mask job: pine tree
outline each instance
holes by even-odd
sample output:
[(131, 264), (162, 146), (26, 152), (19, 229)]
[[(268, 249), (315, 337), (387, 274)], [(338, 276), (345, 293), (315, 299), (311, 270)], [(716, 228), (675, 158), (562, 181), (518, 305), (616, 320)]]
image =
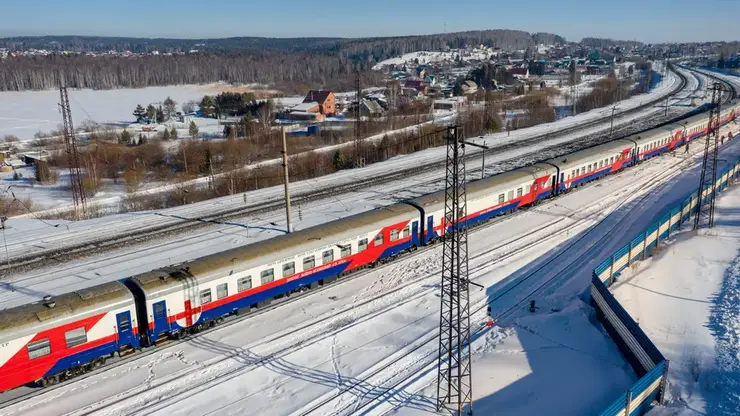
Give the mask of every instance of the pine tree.
[(346, 163), (346, 161), (343, 155), (340, 151), (336, 151), (333, 158), (333, 165), (336, 170), (340, 170), (344, 168)]
[(168, 120), (175, 115), (176, 111), (176, 102), (173, 100), (168, 96), (163, 103), (164, 105), (164, 116), (166, 120)]
[(192, 138), (199, 138), (199, 130), (195, 122), (193, 121), (191, 121), (189, 128), (189, 133)]
[(178, 137), (178, 133), (175, 127), (172, 127), (171, 131), (170, 132), (170, 137), (171, 139), (176, 140)]
[(133, 114), (136, 118), (137, 122), (144, 118), (147, 114), (147, 112), (144, 108), (144, 107), (139, 104), (137, 104), (137, 106), (133, 113)]
[(138, 145), (141, 146), (146, 145), (148, 142), (148, 140), (146, 136), (142, 134), (140, 134), (139, 137)]
[(146, 113), (147, 117), (152, 121), (155, 121), (156, 112), (156, 108), (152, 105), (151, 104), (147, 106)]
[(170, 141), (170, 131), (167, 129), (165, 129), (162, 135), (162, 140), (168, 141), (169, 139)]
[(38, 160), (35, 163), (35, 177), (38, 182), (45, 183), (49, 182), (50, 178), (50, 172), (48, 163), (44, 161)]
[(160, 105), (156, 110), (156, 122), (159, 123), (163, 123), (165, 120), (166, 122), (165, 115), (163, 108)]
[(209, 96), (205, 95), (207, 96), (204, 96), (200, 103), (200, 110), (203, 115), (207, 117), (212, 115), (213, 113), (214, 115), (214, 103), (213, 99)]
[(121, 133), (119, 137), (119, 144), (122, 144), (127, 145), (131, 144), (132, 138), (130, 132), (128, 132), (125, 128)]

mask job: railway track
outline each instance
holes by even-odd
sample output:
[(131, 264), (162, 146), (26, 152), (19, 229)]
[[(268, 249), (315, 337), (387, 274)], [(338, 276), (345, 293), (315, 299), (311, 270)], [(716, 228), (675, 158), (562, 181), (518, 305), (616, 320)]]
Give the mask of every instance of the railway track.
[[(433, 288), (416, 293), (410, 297), (404, 298), (402, 303), (395, 299), (391, 304), (377, 310), (371, 314), (363, 315), (360, 319), (350, 320), (348, 325), (337, 328), (333, 333), (328, 333), (319, 328), (313, 331), (316, 335), (314, 337), (302, 338), (294, 345), (258, 357), (242, 356), (245, 351), (251, 351), (259, 346), (278, 340), (290, 331), (278, 334), (258, 344), (240, 348), (207, 365), (215, 366), (235, 357), (252, 360), (248, 367), (238, 367), (233, 371), (225, 372), (221, 376), (201, 386), (205, 388), (212, 385), (218, 380), (222, 380), (241, 375), (257, 367), (268, 363), (306, 346), (313, 344), (327, 337), (350, 328), (383, 313), (388, 313), (405, 303), (422, 296), (427, 296), (437, 289)], [(494, 260), (494, 263), (501, 262), (533, 248), (545, 241), (550, 240), (565, 232), (572, 229), (573, 224), (565, 224), (566, 218), (560, 217), (532, 231), (530, 241), (523, 241), (519, 238), (513, 238), (496, 246), (477, 253), (472, 258), (473, 260), (490, 255), (516, 242), (522, 243), (522, 245), (504, 252)], [(622, 190), (620, 194), (613, 195), (610, 201), (618, 201), (626, 194), (632, 194), (649, 191), (656, 180), (663, 181), (667, 180), (670, 176), (678, 174), (683, 163), (657, 177), (651, 177)], [(342, 394), (353, 394), (354, 389), (363, 388), (365, 380), (376, 376), (381, 373), (381, 368), (365, 374), (362, 379), (356, 380), (334, 396), (323, 399), (322, 403), (315, 403), (313, 408), (301, 414), (308, 414), (337, 398)], [(601, 206), (588, 206), (573, 212), (569, 217), (579, 219), (579, 223), (585, 225), (593, 215), (607, 217), (599, 214)], [(370, 304), (382, 298), (399, 292), (401, 288), (399, 288), (368, 299), (359, 304), (354, 304), (343, 311), (337, 311), (332, 315), (341, 321), (341, 313), (350, 312), (364, 305)], [(130, 399), (136, 395), (127, 395), (113, 402), (107, 402), (86, 410), (82, 409), (81, 414), (87, 414), (92, 412), (111, 408), (125, 400)], [(436, 340), (436, 333), (426, 342), (415, 345), (414, 349), (410, 350), (402, 357), (394, 357), (400, 360), (410, 356), (420, 350), (425, 345)], [(195, 384), (187, 383), (187, 389), (167, 399), (168, 403), (184, 394), (189, 395), (195, 392), (191, 387)], [(471, 268), (471, 276), (491, 266), (489, 262), (475, 267)], [(326, 319), (318, 319), (307, 326), (307, 333), (312, 332), (308, 329), (317, 327)], [(375, 400), (371, 398), (366, 404), (359, 406), (353, 405), (354, 410), (362, 409), (372, 404)], [(186, 341), (194, 342), (210, 332), (205, 332)], [(428, 274), (409, 283), (420, 282), (435, 274)], [(624, 205), (624, 201), (609, 209), (615, 211)], [(394, 387), (383, 387), (383, 393), (392, 391)], [(183, 374), (171, 378), (170, 383), (176, 382)], [(490, 223), (473, 231), (478, 232), (493, 224)], [(588, 232), (577, 241), (590, 237)], [(402, 384), (407, 380), (403, 378), (394, 385)], [(488, 303), (480, 303), (479, 311)], [(131, 356), (133, 360), (146, 355)], [(521, 211), (512, 215), (520, 215), (527, 211)], [(618, 227), (621, 223), (616, 223), (612, 228)], [(147, 388), (157, 388), (158, 386), (151, 385)], [(472, 280), (476, 280), (481, 276), (474, 276)], [(429, 361), (436, 362), (436, 356)], [(32, 396), (19, 401), (30, 400)], [(44, 393), (52, 390), (48, 389), (39, 393)], [(77, 377), (73, 382), (82, 379)], [(536, 274), (532, 273), (527, 279)], [(168, 348), (177, 344), (168, 345)], [(224, 326), (213, 329), (218, 330)], [(59, 389), (65, 385), (59, 385)], [(92, 372), (89, 376), (95, 375)]]
[[(281, 210), (284, 203), (281, 196), (265, 201), (258, 206), (242, 206), (229, 208), (207, 216), (193, 217), (179, 217), (180, 221), (170, 221), (164, 224), (150, 226), (145, 229), (105, 234), (95, 240), (74, 244), (65, 243), (64, 247), (52, 248), (48, 250), (11, 258), (12, 269), (5, 263), (0, 264), (0, 277), (12, 284), (13, 279), (7, 279), (8, 275), (50, 265), (59, 266), (60, 264), (124, 247), (151, 242), (155, 239), (165, 239), (182, 233), (248, 216), (256, 216)], [(320, 200), (330, 199), (342, 194), (365, 189), (372, 186), (427, 173), (444, 168), (444, 159), (438, 162), (409, 168), (323, 189), (317, 189), (293, 195), (294, 204), (305, 204)], [(527, 157), (517, 157), (497, 164), (498, 169), (487, 169), (486, 174), (512, 169), (547, 158), (554, 157), (583, 148), (613, 140), (602, 132), (596, 132), (567, 144), (560, 144), (531, 152)], [(485, 152), (489, 155), (532, 146), (555, 137), (563, 137), (603, 123), (606, 118), (601, 118), (580, 125), (568, 127), (551, 134), (545, 134), (491, 148)], [(612, 137), (616, 138), (640, 131), (642, 126), (663, 121), (661, 115), (653, 114), (639, 123), (633, 123), (616, 128)], [(661, 97), (621, 114), (618, 118), (638, 113), (663, 101), (665, 97)], [(674, 95), (685, 88), (688, 79), (676, 70), (681, 80), (677, 88), (666, 95)], [(483, 155), (478, 152), (465, 155), (468, 160), (475, 160)], [(480, 169), (471, 169), (469, 173), (480, 175)]]

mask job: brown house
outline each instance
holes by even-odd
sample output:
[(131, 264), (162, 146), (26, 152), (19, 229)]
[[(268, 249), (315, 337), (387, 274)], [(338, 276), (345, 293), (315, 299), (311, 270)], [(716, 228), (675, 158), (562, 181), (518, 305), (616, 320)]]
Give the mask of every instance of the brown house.
[(319, 107), (319, 113), (325, 116), (330, 115), (334, 115), (336, 112), (336, 108), (335, 97), (334, 93), (330, 91), (318, 90), (311, 90), (306, 96), (302, 103), (318, 103)]

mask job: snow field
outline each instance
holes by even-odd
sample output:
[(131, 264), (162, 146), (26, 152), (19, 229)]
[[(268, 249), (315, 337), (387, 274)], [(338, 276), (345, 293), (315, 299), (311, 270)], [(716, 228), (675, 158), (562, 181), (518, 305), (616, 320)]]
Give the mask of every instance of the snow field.
[[(180, 414), (213, 412), (235, 414), (258, 408), (269, 414), (300, 413), (328, 399), (327, 405), (341, 410), (341, 414), (356, 406), (362, 406), (379, 394), (392, 395), (382, 406), (400, 406), (415, 401), (429, 403), (414, 390), (389, 391), (369, 389), (364, 378), (372, 375), (373, 382), (387, 381), (380, 386), (396, 385), (398, 368), (375, 372), (425, 339), (436, 328), (438, 299), (435, 295), (436, 276), (424, 274), (439, 270), (439, 247), (415, 256), (411, 256), (321, 292), (298, 299), (288, 309), (279, 308), (200, 336), (190, 341), (117, 367), (114, 384), (101, 379), (111, 374), (103, 372), (41, 394), (23, 407), (24, 414), (54, 414), (82, 407), (81, 415), (100, 407), (98, 414), (140, 413), (165, 399), (161, 412)], [(585, 230), (599, 219), (589, 217), (579, 208), (607, 198), (618, 204), (625, 196), (634, 195), (643, 183), (677, 162), (675, 157), (667, 156), (600, 181), (585, 189), (496, 222), (471, 235), (471, 277), (490, 289), (471, 293), (474, 304), (483, 307), (472, 320), (478, 324), (485, 321), (485, 304), (494, 287), (512, 279), (523, 266), (564, 244), (572, 234)], [(509, 361), (510, 354), (495, 354), (478, 362), (496, 362), (497, 367), (489, 372), (479, 369), (473, 374), (493, 375), (503, 391), (522, 395), (521, 382), (527, 391), (536, 386), (538, 392), (558, 392), (550, 386), (562, 383), (563, 371), (545, 372), (540, 365), (552, 360), (570, 363), (574, 390), (592, 392), (592, 397), (604, 399), (590, 404), (593, 409), (608, 404), (616, 393), (631, 384), (630, 370), (616, 365), (622, 358), (606, 336), (591, 326), (581, 301), (576, 306), (564, 307), (558, 312), (531, 316), (562, 323), (543, 333), (533, 328), (551, 328), (549, 322), (537, 327), (534, 322), (519, 321), (528, 331), (517, 327), (500, 348), (517, 350), (518, 360)], [(543, 227), (543, 235), (556, 234), (546, 225), (569, 213), (581, 225), (570, 234), (566, 232), (498, 263), (494, 259), (505, 256), (501, 250), (479, 255), (490, 249), (491, 238), (504, 241), (508, 251), (516, 251), (516, 238), (536, 226)], [(384, 304), (391, 309), (363, 321), (371, 310), (351, 307), (356, 301), (401, 287), (390, 296), (378, 298), (375, 312)], [(409, 375), (422, 366), (424, 354), (421, 348), (398, 363)], [(256, 353), (258, 357), (280, 357), (276, 364), (257, 368), (242, 361), (246, 351)], [(326, 334), (320, 341), (300, 331), (305, 325), (321, 321)], [(506, 395), (482, 387), (481, 392), (489, 394), (475, 398), (492, 404)], [(583, 383), (581, 378), (594, 373), (594, 363), (601, 363), (602, 382)], [(550, 401), (532, 401), (527, 409), (535, 413), (543, 409), (551, 410), (555, 397)], [(276, 340), (261, 347), (255, 343), (272, 335), (278, 336)], [(137, 385), (148, 381), (152, 387), (140, 395)], [(357, 314), (346, 316), (340, 310), (346, 304)], [(203, 392), (192, 392), (187, 388), (205, 383)], [(572, 363), (570, 355), (583, 358), (586, 362)], [(204, 367), (199, 363), (219, 363), (222, 367)], [(436, 352), (436, 344), (425, 344), (431, 354)], [(542, 278), (527, 285), (531, 288), (541, 284)], [(298, 350), (290, 350), (289, 345), (305, 346)], [(511, 303), (519, 302), (522, 297), (512, 297)], [(474, 351), (490, 351), (475, 345)], [(281, 329), (292, 335), (279, 336)], [(589, 329), (592, 336), (580, 336)], [(500, 371), (509, 365), (512, 371)], [(613, 195), (617, 188), (623, 194)], [(579, 406), (578, 400), (568, 405)], [(564, 300), (573, 301), (567, 294)]]
[[(740, 189), (733, 187), (718, 195), (715, 223), (715, 228), (692, 231), (689, 225), (662, 244), (652, 257), (625, 270), (612, 291), (620, 302), (670, 362), (669, 373), (669, 403), (665, 408), (659, 407), (649, 413), (655, 415), (734, 414), (740, 401), (740, 396), (734, 386), (737, 382), (729, 373), (737, 369), (738, 337), (731, 335), (722, 338), (721, 333), (737, 333), (736, 293), (725, 298), (728, 281), (731, 294), (733, 279), (740, 275), (737, 269), (737, 260), (740, 247), (740, 216), (736, 208), (740, 202)], [(723, 325), (730, 330), (725, 332), (721, 329)]]

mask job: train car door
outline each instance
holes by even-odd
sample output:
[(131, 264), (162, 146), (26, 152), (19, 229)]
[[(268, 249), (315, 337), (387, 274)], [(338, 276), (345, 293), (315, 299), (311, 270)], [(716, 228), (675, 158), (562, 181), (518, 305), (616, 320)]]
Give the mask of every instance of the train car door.
[(417, 246), (421, 245), (420, 241), (419, 240), (419, 225), (418, 221), (413, 221), (412, 224), (412, 232), (411, 230), (412, 238), (412, 242), (411, 240), (412, 245), (416, 245)]
[(433, 216), (429, 216), (427, 219), (427, 238), (431, 238), (433, 236), (434, 230), (434, 221)]
[(118, 331), (117, 335), (118, 339), (118, 346), (128, 345), (132, 344), (132, 337), (131, 318), (130, 311), (126, 311), (118, 314), (116, 316), (117, 327)]
[(162, 300), (164, 301), (157, 302), (153, 304), (154, 331), (153, 332), (154, 338), (156, 339), (157, 335), (170, 329), (167, 314), (166, 301)]

